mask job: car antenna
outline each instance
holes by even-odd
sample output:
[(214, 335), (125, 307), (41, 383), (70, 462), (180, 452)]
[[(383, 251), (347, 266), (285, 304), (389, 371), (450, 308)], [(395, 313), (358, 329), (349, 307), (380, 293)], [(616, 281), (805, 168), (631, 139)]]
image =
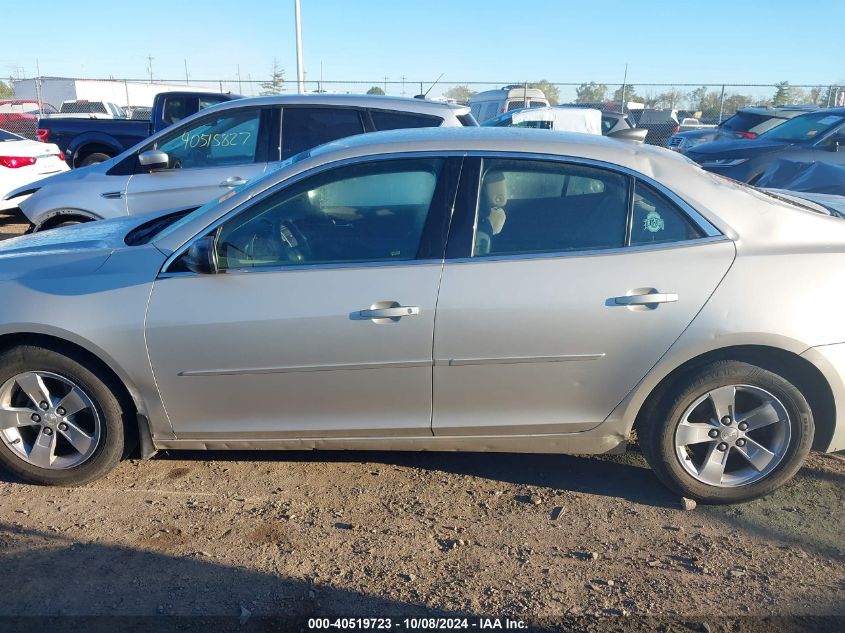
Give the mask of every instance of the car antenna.
[(426, 99), (428, 94), (434, 86), (438, 83), (445, 73), (444, 71), (433, 83), (432, 83), (428, 90), (424, 91), (426, 92), (415, 96), (415, 98), (420, 99)]

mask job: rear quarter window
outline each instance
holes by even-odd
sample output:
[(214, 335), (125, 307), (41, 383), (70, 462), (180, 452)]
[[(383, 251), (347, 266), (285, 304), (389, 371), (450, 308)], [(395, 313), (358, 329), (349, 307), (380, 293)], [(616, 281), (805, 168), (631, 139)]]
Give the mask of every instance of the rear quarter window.
[(375, 129), (381, 131), (399, 129), (431, 127), (437, 127), (443, 124), (443, 119), (439, 117), (428, 115), (391, 111), (371, 110), (371, 115)]

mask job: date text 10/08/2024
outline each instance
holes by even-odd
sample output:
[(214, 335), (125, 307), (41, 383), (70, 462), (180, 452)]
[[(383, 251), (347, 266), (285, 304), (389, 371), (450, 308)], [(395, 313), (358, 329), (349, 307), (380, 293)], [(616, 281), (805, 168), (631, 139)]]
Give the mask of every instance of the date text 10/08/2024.
[(393, 629), (413, 631), (444, 630), (528, 630), (528, 625), (524, 622), (507, 618), (487, 618), (483, 617), (469, 618), (408, 618), (396, 619), (388, 617), (384, 618), (308, 618), (308, 629), (313, 630), (389, 630)]

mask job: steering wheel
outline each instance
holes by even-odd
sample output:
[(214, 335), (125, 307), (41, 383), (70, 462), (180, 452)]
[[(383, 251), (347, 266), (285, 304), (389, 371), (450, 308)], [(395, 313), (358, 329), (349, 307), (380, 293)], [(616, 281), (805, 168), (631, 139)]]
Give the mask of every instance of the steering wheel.
[(292, 220), (287, 220), (279, 224), (278, 234), (280, 242), (289, 260), (294, 263), (300, 263), (309, 259), (311, 255), (311, 249), (308, 240), (302, 232), (295, 224)]

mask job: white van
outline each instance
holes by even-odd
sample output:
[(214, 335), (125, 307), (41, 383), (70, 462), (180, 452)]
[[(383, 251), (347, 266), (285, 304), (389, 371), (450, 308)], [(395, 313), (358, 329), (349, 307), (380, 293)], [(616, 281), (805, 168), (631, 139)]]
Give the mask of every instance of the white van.
[(542, 90), (518, 85), (509, 85), (500, 89), (481, 92), (470, 98), (468, 104), (474, 117), (479, 123), (505, 112), (528, 107), (548, 107), (550, 104)]

